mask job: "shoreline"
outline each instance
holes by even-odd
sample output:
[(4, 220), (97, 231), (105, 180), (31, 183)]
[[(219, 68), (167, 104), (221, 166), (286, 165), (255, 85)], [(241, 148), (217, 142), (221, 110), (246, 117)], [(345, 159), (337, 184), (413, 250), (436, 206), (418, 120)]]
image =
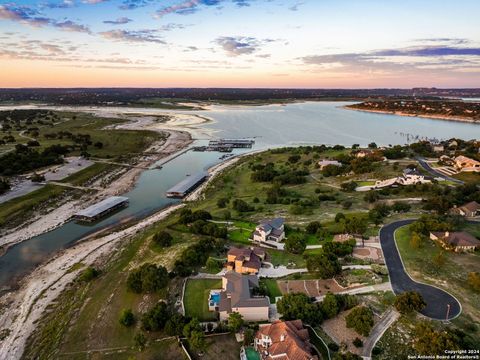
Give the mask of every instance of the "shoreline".
[(80, 262), (87, 266), (100, 262), (103, 258), (105, 263), (115, 251), (120, 251), (123, 243), (145, 228), (165, 219), (173, 212), (185, 206), (189, 202), (199, 200), (210, 182), (243, 157), (268, 150), (263, 149), (257, 151), (247, 152), (234, 157), (213, 166), (208, 169), (210, 176), (208, 180), (185, 198), (183, 202), (170, 205), (126, 228), (86, 241), (81, 241), (69, 248), (62, 250), (21, 280), (19, 288), (0, 297), (0, 303), (6, 310), (0, 317), (0, 329), (10, 329), (9, 333), (0, 344), (0, 359), (17, 359), (21, 357), (27, 340), (49, 304), (53, 302), (67, 286), (84, 268), (71, 271), (71, 267)]
[(475, 120), (466, 118), (451, 116), (441, 115), (437, 115), (431, 114), (433, 115), (419, 114), (412, 114), (399, 111), (374, 110), (370, 109), (363, 109), (357, 108), (347, 105), (342, 107), (343, 109), (363, 112), (390, 115), (394, 115), (406, 117), (421, 118), (436, 120), (450, 121), (454, 122), (458, 122), (474, 124), (480, 124), (480, 120)]
[[(83, 199), (74, 200), (70, 199), (63, 203), (58, 207), (42, 215), (40, 215), (35, 219), (8, 231), (3, 234), (0, 241), (0, 247), (2, 247), (2, 255), (10, 248), (15, 245), (28, 240), (32, 238), (54, 230), (68, 222), (75, 212), (89, 204), (93, 203), (110, 196), (120, 195), (132, 189), (138, 179), (145, 170), (140, 168), (131, 168), (125, 172), (117, 179), (110, 184), (103, 190), (93, 195), (88, 196), (88, 200)], [(169, 134), (168, 138), (160, 142), (155, 142), (143, 152), (149, 154), (148, 159), (139, 162), (138, 166), (149, 167), (159, 161), (185, 149), (193, 142), (192, 138), (189, 133), (184, 131), (155, 129), (154, 131)], [(158, 153), (155, 157), (151, 155), (151, 148), (155, 148)]]

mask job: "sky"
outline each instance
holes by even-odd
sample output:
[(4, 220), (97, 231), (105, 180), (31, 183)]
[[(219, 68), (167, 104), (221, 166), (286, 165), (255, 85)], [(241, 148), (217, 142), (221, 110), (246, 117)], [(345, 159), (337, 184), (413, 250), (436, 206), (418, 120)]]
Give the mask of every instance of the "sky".
[(480, 1), (404, 0), (400, 1), (370, 0), (46, 0), (0, 1), (0, 87), (252, 87), (275, 88), (349, 88), (480, 87)]

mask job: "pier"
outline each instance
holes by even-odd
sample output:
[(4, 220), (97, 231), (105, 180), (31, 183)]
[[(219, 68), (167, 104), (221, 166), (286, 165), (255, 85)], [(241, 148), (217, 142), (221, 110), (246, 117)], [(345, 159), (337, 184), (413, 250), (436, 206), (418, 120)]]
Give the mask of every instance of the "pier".
[(252, 139), (220, 139), (216, 140), (210, 140), (208, 146), (198, 146), (193, 148), (194, 151), (213, 151), (229, 153), (233, 151), (233, 149), (238, 148), (251, 148), (256, 142)]
[(201, 184), (205, 181), (208, 176), (208, 172), (201, 172), (192, 175), (183, 180), (171, 188), (166, 192), (166, 197), (177, 198), (182, 198), (191, 192)]
[(120, 196), (114, 196), (108, 198), (88, 207), (85, 209), (80, 211), (74, 215), (74, 219), (87, 222), (92, 222), (97, 220), (117, 209), (127, 206), (130, 200), (126, 197)]

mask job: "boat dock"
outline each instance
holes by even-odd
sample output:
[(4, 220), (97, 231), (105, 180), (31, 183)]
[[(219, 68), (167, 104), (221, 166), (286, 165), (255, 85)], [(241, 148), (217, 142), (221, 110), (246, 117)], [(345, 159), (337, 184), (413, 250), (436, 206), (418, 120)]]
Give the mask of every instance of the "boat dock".
[(74, 215), (74, 219), (81, 221), (92, 222), (97, 220), (117, 209), (127, 206), (130, 200), (126, 197), (120, 196), (113, 196), (101, 201), (82, 210), (75, 214)]
[(252, 139), (219, 139), (217, 140), (210, 140), (208, 146), (200, 146), (192, 148), (195, 151), (213, 151), (224, 152), (228, 153), (233, 151), (233, 149), (238, 148), (251, 148), (256, 142)]
[(208, 172), (201, 172), (192, 175), (183, 180), (168, 190), (167, 189), (166, 195), (167, 197), (176, 198), (183, 198), (191, 192), (207, 179), (208, 175)]

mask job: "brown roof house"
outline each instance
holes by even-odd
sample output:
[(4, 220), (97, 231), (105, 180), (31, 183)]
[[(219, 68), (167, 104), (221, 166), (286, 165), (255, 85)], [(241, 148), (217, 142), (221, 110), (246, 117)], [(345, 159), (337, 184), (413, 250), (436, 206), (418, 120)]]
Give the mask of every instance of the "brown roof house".
[(276, 219), (268, 220), (264, 221), (257, 226), (253, 234), (253, 241), (261, 243), (261, 242), (272, 241), (277, 242), (281, 242), (285, 238), (284, 223), (284, 218), (274, 218)]
[[(229, 271), (222, 277), (222, 291), (212, 290), (210, 294), (209, 303), (209, 310), (214, 311), (218, 311), (220, 316), (220, 320), (227, 320), (230, 314), (234, 312), (240, 313), (245, 321), (265, 321), (269, 319), (269, 308), (270, 302), (267, 296), (252, 296), (252, 289), (258, 287), (258, 279), (256, 275), (243, 275), (233, 271)], [(210, 301), (217, 302), (211, 306)], [(213, 295), (212, 291), (217, 291)]]
[(480, 172), (480, 162), (462, 155), (458, 156), (454, 159), (454, 161), (455, 166), (459, 171), (466, 172)]
[(466, 232), (450, 232), (430, 232), (430, 239), (439, 242), (444, 248), (448, 250), (452, 250), (456, 252), (473, 251), (480, 247), (480, 241), (470, 234)]
[(454, 215), (458, 215), (468, 217), (474, 217), (478, 215), (480, 215), (480, 204), (474, 201), (468, 203), (461, 206), (452, 208), (449, 212)]
[(258, 247), (246, 248), (242, 248), (232, 247), (227, 254), (227, 262), (225, 265), (228, 270), (232, 270), (244, 274), (246, 273), (251, 274), (257, 274), (261, 268), (262, 262), (265, 258), (265, 250)]
[(254, 345), (262, 360), (318, 360), (318, 356), (314, 355), (314, 351), (309, 341), (309, 337), (308, 330), (304, 328), (301, 320), (295, 320), (293, 321), (277, 321), (271, 324), (260, 325), (259, 329), (256, 334)]

